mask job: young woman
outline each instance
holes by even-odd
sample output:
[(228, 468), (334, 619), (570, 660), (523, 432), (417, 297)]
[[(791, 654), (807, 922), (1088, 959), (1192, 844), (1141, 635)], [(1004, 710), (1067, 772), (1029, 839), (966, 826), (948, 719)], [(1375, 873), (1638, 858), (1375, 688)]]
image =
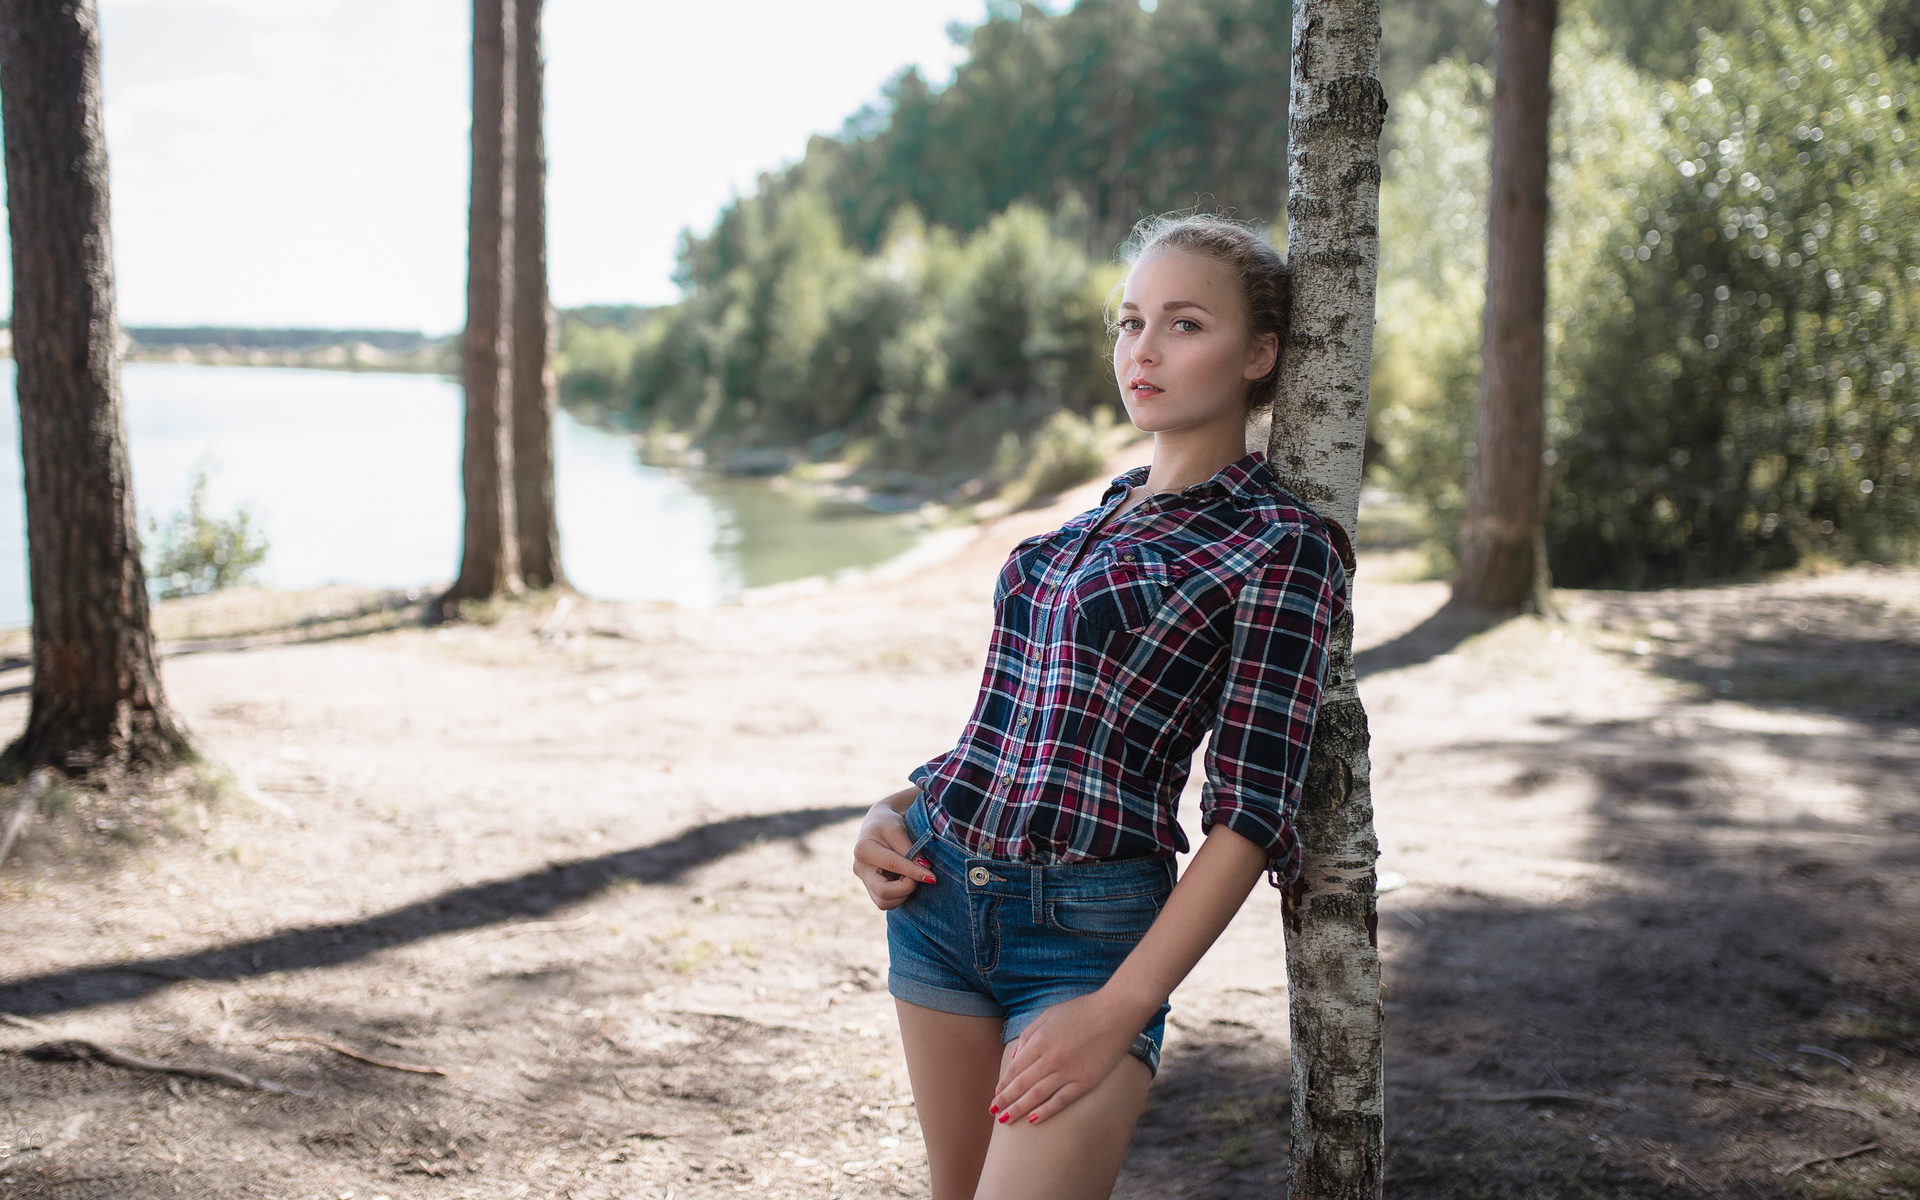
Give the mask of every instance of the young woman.
[[(876, 803), (859, 832), (853, 868), (889, 921), (890, 977), (937, 1200), (1104, 1197), (1110, 1193), (1158, 1062), (1168, 996), (1222, 931), (1264, 870), (1281, 884), (1298, 868), (1292, 825), (1327, 667), (1327, 633), (1344, 608), (1345, 575), (1318, 516), (1278, 486), (1260, 454), (1243, 453), (1248, 416), (1272, 402), (1288, 327), (1289, 279), (1283, 259), (1253, 230), (1205, 215), (1143, 223), (1118, 309), (1112, 363), (1131, 421), (1153, 436), (1152, 464), (1116, 478), (1099, 507), (1017, 547), (1000, 574), (985, 679), (959, 745), (910, 773), (913, 786)], [(1206, 839), (1175, 884), (1174, 855), (1189, 848), (1175, 815), (1194, 748), (1210, 731), (1200, 822)]]

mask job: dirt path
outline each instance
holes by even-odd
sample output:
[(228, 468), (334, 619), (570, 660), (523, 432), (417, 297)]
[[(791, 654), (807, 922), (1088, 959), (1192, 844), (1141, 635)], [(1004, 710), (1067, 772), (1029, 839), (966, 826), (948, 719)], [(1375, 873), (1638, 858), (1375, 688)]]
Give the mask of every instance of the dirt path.
[[(179, 831), (133, 842), (83, 806), (36, 826), (0, 874), (0, 1010), (38, 1024), (0, 1030), (0, 1197), (271, 1197), (275, 1200), (924, 1195), (924, 1163), (886, 992), (882, 922), (857, 893), (845, 856), (857, 813), (956, 735), (976, 687), (992, 574), (1009, 543), (1086, 505), (1084, 493), (1002, 522), (945, 562), (903, 578), (780, 595), (712, 613), (586, 603), (482, 626), (425, 631), (358, 594), (215, 597), (165, 614), (185, 650), (166, 662), (168, 688), (192, 727), (258, 792), (255, 801), (147, 814)], [(1568, 595), (1564, 620), (1521, 620), (1472, 636), (1437, 619), (1438, 585), (1375, 583), (1363, 569), (1357, 602), (1385, 863), (1410, 881), (1382, 899), (1390, 1028), (1391, 1196), (1920, 1196), (1920, 574), (1869, 571), (1691, 592)], [(1119, 1191), (1126, 1197), (1276, 1195), (1285, 1169), (1286, 999), (1278, 900), (1262, 890), (1176, 998), (1167, 1061)], [(87, 1038), (168, 1062), (226, 1067), (291, 1090), (268, 1092), (16, 1053), (58, 1038)], [(0, 731), (24, 722), (23, 670), (0, 672)], [(1794, 1163), (1871, 1144), (1875, 1151), (1782, 1175)], [(401, 1071), (349, 1058), (321, 1042), (445, 1075)]]

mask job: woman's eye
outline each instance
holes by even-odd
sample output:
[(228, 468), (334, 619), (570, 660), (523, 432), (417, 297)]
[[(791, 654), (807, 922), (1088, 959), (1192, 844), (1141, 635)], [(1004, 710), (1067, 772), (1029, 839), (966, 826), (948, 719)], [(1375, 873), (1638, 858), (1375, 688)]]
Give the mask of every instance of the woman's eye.
[(1182, 318), (1175, 321), (1174, 325), (1176, 329), (1182, 332), (1198, 332), (1200, 328), (1197, 322), (1191, 319)]
[(1129, 332), (1137, 332), (1143, 324), (1139, 318), (1130, 317), (1124, 318), (1119, 322), (1119, 329)]

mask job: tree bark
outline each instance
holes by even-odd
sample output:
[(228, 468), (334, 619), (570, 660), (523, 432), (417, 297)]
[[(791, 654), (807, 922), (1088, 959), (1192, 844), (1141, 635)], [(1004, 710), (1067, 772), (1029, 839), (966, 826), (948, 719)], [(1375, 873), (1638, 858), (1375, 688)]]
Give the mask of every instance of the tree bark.
[(472, 95), (468, 310), (463, 359), (466, 402), (462, 472), (465, 506), (462, 562), (456, 582), (434, 605), (436, 615), (451, 616), (460, 600), (487, 599), (517, 590), (519, 583), (511, 466), (511, 401), (513, 382), (513, 275), (515, 120), (515, 0), (473, 0)]
[[(1293, 274), (1293, 317), (1268, 446), (1269, 462), (1284, 486), (1315, 507), (1331, 529), (1350, 578), (1355, 566), (1348, 532), (1356, 527), (1367, 408), (1378, 255), (1378, 141), (1386, 106), (1378, 80), (1379, 0), (1295, 0), (1289, 122), (1288, 254)], [(1329, 678), (1313, 740), (1307, 782), (1296, 824), (1305, 852), (1302, 874), (1285, 894), (1293, 1067), (1290, 1141), (1294, 1199), (1381, 1197), (1384, 1172), (1383, 1014), (1376, 932), (1375, 866), (1367, 719), (1357, 691), (1350, 612), (1332, 631)]]
[(4, 773), (18, 776), (43, 764), (77, 775), (103, 768), (162, 767), (192, 755), (191, 742), (165, 702), (157, 667), (145, 575), (141, 564), (120, 389), (117, 321), (112, 268), (107, 154), (102, 117), (99, 28), (94, 0), (0, 0), (0, 122), (3, 126), (13, 273), (13, 329), (26, 501), (33, 672), (27, 729), (4, 753)]
[(1460, 566), (1452, 587), (1452, 604), (1501, 612), (1544, 611), (1549, 607), (1544, 535), (1547, 481), (1543, 460), (1548, 141), (1551, 47), (1559, 0), (1499, 0), (1491, 155), (1487, 281), (1476, 448), (1461, 536)]
[(512, 475), (520, 573), (529, 588), (566, 587), (560, 559), (555, 501), (552, 421), (557, 401), (557, 380), (554, 368), (556, 330), (548, 293), (546, 234), (543, 61), (540, 29), (543, 0), (517, 0), (515, 181), (513, 294)]

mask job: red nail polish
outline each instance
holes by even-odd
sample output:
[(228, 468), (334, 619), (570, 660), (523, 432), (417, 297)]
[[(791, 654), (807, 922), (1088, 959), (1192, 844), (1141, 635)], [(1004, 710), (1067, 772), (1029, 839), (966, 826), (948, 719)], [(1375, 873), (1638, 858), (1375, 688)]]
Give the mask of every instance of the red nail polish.
[(1010, 1120), (1010, 1114), (1004, 1113), (998, 1116), (999, 1123), (1008, 1123)]
[(931, 864), (929, 860), (923, 857), (915, 859), (915, 862), (922, 866), (930, 868)]
[(997, 1105), (990, 1105), (989, 1110), (990, 1115), (997, 1115), (1000, 1111)]
[(932, 875), (928, 875), (924, 877), (923, 882), (930, 884), (934, 884), (936, 881)]
[(1037, 1122), (1037, 1113), (1032, 1113), (1027, 1119), (1029, 1124)]

